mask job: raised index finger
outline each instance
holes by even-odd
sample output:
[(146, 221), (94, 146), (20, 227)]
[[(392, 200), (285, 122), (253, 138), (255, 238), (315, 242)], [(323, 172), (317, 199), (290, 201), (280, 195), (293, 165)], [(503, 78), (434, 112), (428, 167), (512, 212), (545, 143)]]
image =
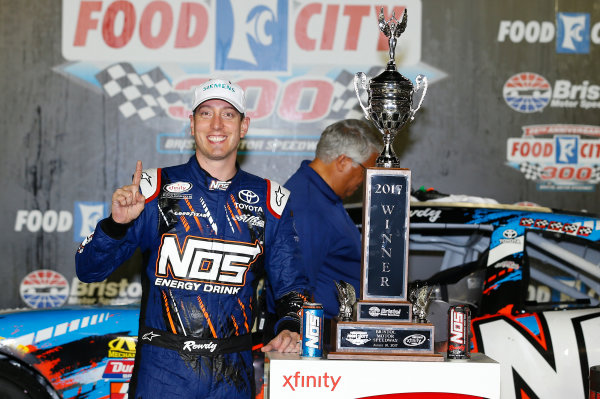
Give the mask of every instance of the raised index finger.
[(134, 174), (132, 184), (139, 187), (141, 179), (142, 171), (142, 161), (140, 160), (138, 160), (136, 164), (136, 169)]

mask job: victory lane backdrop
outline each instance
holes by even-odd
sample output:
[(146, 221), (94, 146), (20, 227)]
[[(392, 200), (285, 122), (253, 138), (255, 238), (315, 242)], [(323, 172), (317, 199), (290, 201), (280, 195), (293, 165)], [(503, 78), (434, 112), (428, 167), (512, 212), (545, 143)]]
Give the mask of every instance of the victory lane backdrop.
[(429, 77), (429, 91), (414, 121), (397, 136), (394, 146), (403, 166), (412, 170), (412, 187), (433, 187), (441, 192), (490, 197), (504, 203), (528, 201), (551, 207), (600, 213), (597, 190), (600, 179), (600, 76), (596, 73), (600, 58), (600, 3), (583, 0), (489, 0), (481, 3), (464, 0), (407, 0), (403, 1), (329, 0), (320, 2), (276, 0), (237, 2), (230, 0), (62, 0), (0, 0), (2, 65), (1, 133), (2, 225), (4, 288), (0, 293), (0, 308), (61, 306), (72, 303), (125, 303), (139, 300), (138, 255), (106, 282), (87, 285), (76, 281), (73, 253), (99, 220), (109, 214), (112, 190), (129, 182), (138, 158), (149, 168), (183, 163), (194, 153), (188, 123), (193, 87), (212, 77), (228, 77), (246, 90), (251, 121), (249, 134), (240, 147), (242, 168), (284, 184), (303, 159), (312, 158), (321, 130), (330, 123), (345, 118), (363, 118), (353, 88), (354, 73), (363, 71), (370, 79), (382, 71), (388, 58), (388, 46), (376, 23), (382, 6), (387, 19), (408, 9), (408, 28), (399, 39), (395, 58), (400, 72), (412, 80), (420, 73)]

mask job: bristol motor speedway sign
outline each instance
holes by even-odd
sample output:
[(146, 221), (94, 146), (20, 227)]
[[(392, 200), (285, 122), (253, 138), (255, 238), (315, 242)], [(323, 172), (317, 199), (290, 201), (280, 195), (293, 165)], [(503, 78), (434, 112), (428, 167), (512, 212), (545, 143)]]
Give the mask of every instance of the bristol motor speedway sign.
[(334, 0), (320, 2), (275, 0), (245, 2), (229, 0), (208, 1), (90, 0), (63, 0), (62, 37), (62, 53), (68, 63), (54, 68), (59, 72), (79, 79), (102, 93), (124, 118), (134, 118), (142, 122), (163, 118), (179, 123), (179, 127), (159, 134), (156, 142), (158, 153), (192, 152), (192, 143), (185, 131), (192, 100), (192, 88), (215, 76), (228, 78), (245, 88), (253, 132), (241, 147), (241, 151), (252, 151), (254, 155), (295, 154), (312, 155), (320, 130), (333, 121), (349, 117), (361, 117), (353, 85), (354, 73), (362, 71), (373, 77), (382, 70), (388, 60), (388, 41), (378, 28), (378, 15), (382, 9), (387, 20), (393, 15), (399, 18), (408, 9), (408, 26), (399, 41), (396, 51), (400, 70), (410, 79), (423, 72), (432, 81), (442, 76), (440, 72), (421, 63), (421, 0), (394, 1)]
[(523, 173), (526, 179), (536, 181), (540, 190), (585, 191), (594, 191), (596, 186), (600, 181), (600, 126), (582, 125), (556, 124), (552, 125), (531, 125), (522, 127), (522, 138), (509, 138), (507, 142), (507, 160), (509, 165)]

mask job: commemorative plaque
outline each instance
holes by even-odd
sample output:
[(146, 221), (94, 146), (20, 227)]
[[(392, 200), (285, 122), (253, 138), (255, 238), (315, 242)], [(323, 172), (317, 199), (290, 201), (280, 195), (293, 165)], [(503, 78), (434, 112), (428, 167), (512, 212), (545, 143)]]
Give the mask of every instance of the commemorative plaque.
[[(393, 14), (386, 22), (382, 8), (379, 18), (379, 29), (388, 38), (390, 60), (382, 73), (369, 81), (363, 72), (356, 73), (354, 84), (359, 103), (365, 115), (383, 135), (384, 149), (376, 161), (376, 167), (367, 169), (365, 173), (363, 219), (363, 247), (360, 298), (354, 306), (354, 314), (349, 318), (347, 304), (341, 303), (340, 316), (332, 323), (332, 350), (327, 357), (333, 359), (419, 360), (426, 361), (442, 361), (444, 356), (434, 353), (434, 328), (420, 312), (416, 318), (418, 322), (413, 322), (413, 313), (425, 309), (427, 304), (422, 302), (410, 303), (411, 295), (407, 292), (410, 195), (411, 174), (409, 169), (402, 169), (392, 147), (394, 137), (413, 117), (422, 104), (427, 88), (427, 79), (421, 75), (417, 76), (415, 88), (412, 82), (397, 71), (394, 59), (397, 39), (407, 27), (407, 10), (400, 23)], [(413, 108), (413, 97), (414, 93), (420, 93), (417, 106)], [(366, 93), (367, 101), (366, 107), (360, 97)]]

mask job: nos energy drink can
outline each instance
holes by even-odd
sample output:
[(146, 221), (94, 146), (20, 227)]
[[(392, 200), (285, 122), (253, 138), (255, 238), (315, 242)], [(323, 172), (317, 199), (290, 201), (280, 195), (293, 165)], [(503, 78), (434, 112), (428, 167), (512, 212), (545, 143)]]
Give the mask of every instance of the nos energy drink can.
[(311, 303), (305, 302), (302, 308), (302, 349), (301, 356), (307, 358), (321, 358), (323, 354), (322, 340), (324, 316), (323, 305), (316, 303)]
[(448, 342), (447, 359), (470, 359), (470, 341), (469, 337), (470, 319), (470, 308), (463, 305), (459, 305), (455, 306), (450, 306), (448, 313)]

